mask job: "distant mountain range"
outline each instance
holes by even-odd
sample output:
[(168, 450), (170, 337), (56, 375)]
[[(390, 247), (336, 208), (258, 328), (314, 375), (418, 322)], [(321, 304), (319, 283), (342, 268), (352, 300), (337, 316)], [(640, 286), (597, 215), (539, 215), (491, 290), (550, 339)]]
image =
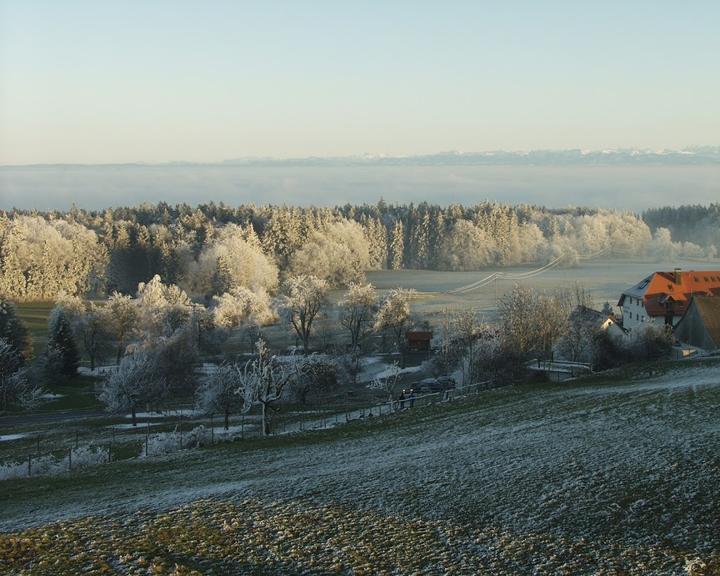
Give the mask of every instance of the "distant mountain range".
[(253, 166), (272, 165), (346, 166), (359, 165), (401, 165), (405, 166), (418, 165), (426, 166), (469, 165), (536, 165), (651, 164), (720, 164), (720, 146), (706, 146), (674, 150), (614, 149), (602, 150), (551, 150), (464, 152), (451, 151), (425, 155), (415, 155), (399, 156), (367, 154), (356, 156), (332, 157), (312, 157), (289, 159), (259, 158), (242, 158), (226, 160), (221, 164), (230, 165), (249, 165)]
[[(424, 155), (409, 155), (397, 156), (377, 154), (331, 157), (274, 158), (268, 157), (246, 157), (206, 163), (181, 161), (158, 163), (135, 163), (95, 164), (91, 166), (241, 166), (312, 166), (316, 167), (381, 166), (433, 166), (514, 165), (539, 166), (586, 165), (697, 165), (720, 164), (720, 146), (703, 146), (680, 149), (664, 149), (660, 150), (636, 149), (583, 150), (579, 149), (555, 150), (464, 152), (450, 151)], [(62, 166), (90, 166), (81, 164), (62, 164)], [(60, 165), (36, 164), (35, 167)]]

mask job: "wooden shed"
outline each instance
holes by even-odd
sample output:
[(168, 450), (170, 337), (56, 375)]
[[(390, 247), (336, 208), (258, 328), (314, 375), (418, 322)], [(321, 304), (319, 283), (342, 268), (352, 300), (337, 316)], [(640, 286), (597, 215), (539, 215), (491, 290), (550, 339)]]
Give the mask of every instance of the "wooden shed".
[(706, 350), (715, 350), (720, 349), (720, 296), (694, 296), (681, 320), (677, 324), (674, 331), (674, 335), (680, 342)]
[(426, 330), (411, 330), (406, 333), (407, 343), (408, 350), (415, 352), (429, 352), (431, 348), (431, 342), (433, 334), (432, 331)]

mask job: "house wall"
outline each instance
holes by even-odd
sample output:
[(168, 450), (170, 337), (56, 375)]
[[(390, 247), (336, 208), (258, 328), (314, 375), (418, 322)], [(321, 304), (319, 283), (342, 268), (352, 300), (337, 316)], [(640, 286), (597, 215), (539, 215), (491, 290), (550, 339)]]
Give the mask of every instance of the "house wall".
[[(626, 296), (622, 310), (623, 327), (628, 330), (650, 324), (663, 326), (665, 323), (665, 316), (650, 316), (646, 309), (642, 300), (634, 297)], [(682, 316), (673, 316), (673, 326), (677, 323)]]
[(630, 330), (638, 326), (650, 323), (656, 323), (656, 321), (653, 317), (649, 316), (641, 299), (635, 297), (627, 296), (626, 295), (622, 309), (623, 327)]

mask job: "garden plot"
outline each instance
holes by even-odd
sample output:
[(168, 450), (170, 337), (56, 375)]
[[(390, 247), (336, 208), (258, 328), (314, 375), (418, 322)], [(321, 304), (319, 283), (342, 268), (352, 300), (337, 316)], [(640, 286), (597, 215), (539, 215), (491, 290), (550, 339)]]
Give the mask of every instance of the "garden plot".
[(626, 385), (574, 383), (501, 389), (478, 395), (472, 402), (412, 411), (391, 419), (342, 427), (301, 442), (281, 438), (247, 449), (240, 443), (147, 461), (119, 463), (33, 488), (32, 482), (6, 484), (13, 498), (0, 496), (0, 529), (25, 531), (0, 537), (0, 545), (23, 558), (10, 567), (14, 570), (62, 557), (72, 573), (100, 561), (128, 574), (154, 568), (168, 574), (179, 564), (184, 571), (257, 573), (262, 566), (271, 573), (369, 573), (378, 565), (388, 573), (681, 574), (687, 565), (717, 573), (720, 547), (720, 431), (717, 426), (720, 386), (718, 369), (699, 366)]

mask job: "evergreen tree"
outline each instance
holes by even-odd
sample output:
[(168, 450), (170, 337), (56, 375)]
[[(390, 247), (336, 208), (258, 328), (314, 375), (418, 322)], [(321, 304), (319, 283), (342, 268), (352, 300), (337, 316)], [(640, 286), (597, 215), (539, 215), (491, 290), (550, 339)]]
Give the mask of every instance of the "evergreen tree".
[(210, 296), (223, 294), (230, 291), (233, 286), (232, 275), (227, 259), (222, 255), (217, 257), (216, 262), (216, 268), (213, 274), (211, 282), (211, 292)]
[(392, 230), (389, 251), (389, 268), (393, 270), (401, 269), (403, 265), (404, 247), (404, 230), (402, 221), (398, 220), (395, 224)]
[(80, 357), (77, 345), (74, 339), (71, 325), (64, 312), (61, 307), (55, 307), (50, 315), (47, 348), (48, 357), (54, 357), (53, 366), (49, 369), (57, 369), (63, 376), (71, 376), (77, 373)]
[(0, 338), (5, 339), (8, 344), (15, 352), (18, 358), (18, 362), (22, 365), (32, 356), (32, 342), (26, 326), (17, 315), (17, 311), (15, 305), (11, 302), (0, 299)]

